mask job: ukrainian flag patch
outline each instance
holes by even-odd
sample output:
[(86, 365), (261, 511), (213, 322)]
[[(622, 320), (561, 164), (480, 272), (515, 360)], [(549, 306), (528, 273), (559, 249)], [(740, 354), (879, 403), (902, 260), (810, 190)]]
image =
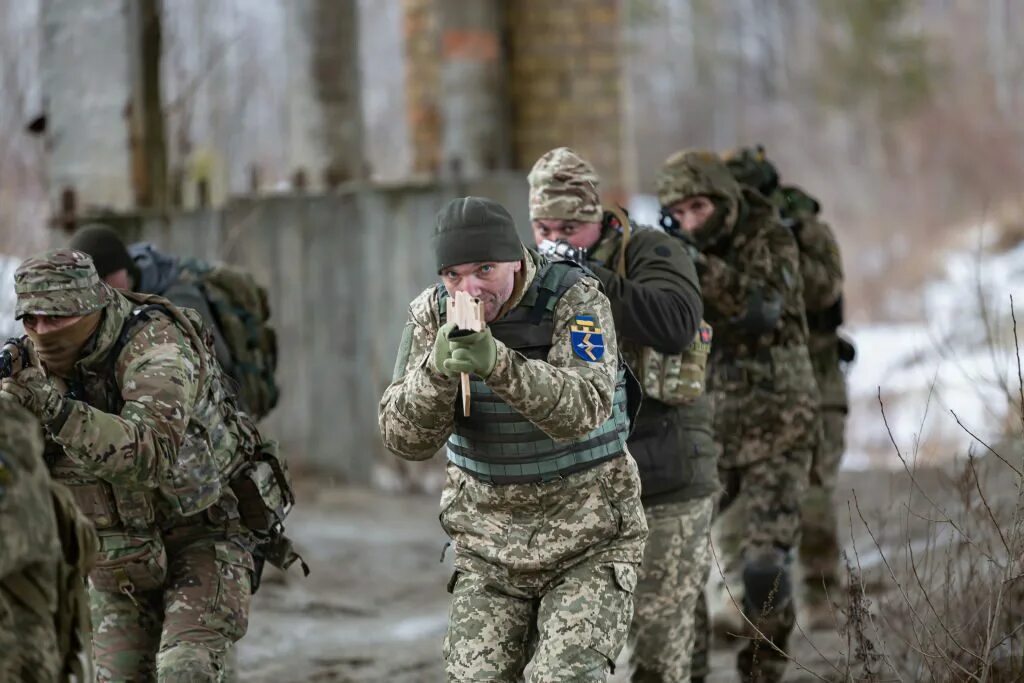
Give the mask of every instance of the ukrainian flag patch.
[(598, 325), (593, 315), (577, 315), (570, 327), (570, 342), (576, 355), (587, 361), (594, 362), (602, 358), (605, 349), (602, 330)]

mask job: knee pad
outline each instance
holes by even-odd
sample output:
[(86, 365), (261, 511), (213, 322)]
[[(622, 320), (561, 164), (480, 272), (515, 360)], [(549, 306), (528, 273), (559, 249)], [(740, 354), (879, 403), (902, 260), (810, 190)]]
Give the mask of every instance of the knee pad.
[(778, 611), (790, 603), (792, 592), (792, 583), (787, 555), (779, 550), (771, 554), (759, 556), (745, 563), (743, 570), (744, 598), (744, 606), (748, 613), (758, 614)]

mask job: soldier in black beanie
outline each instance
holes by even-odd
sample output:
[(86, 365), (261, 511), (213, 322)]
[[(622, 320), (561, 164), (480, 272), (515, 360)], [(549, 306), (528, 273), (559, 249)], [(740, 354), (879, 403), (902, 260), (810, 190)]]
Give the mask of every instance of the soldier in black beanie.
[[(524, 667), (531, 665), (530, 681), (605, 680), (625, 641), (633, 610), (632, 595), (647, 529), (639, 499), (639, 476), (625, 445), (629, 422), (624, 371), (621, 367), (609, 303), (590, 272), (569, 261), (552, 261), (524, 249), (508, 211), (492, 200), (470, 197), (453, 200), (438, 213), (433, 242), (441, 282), (427, 288), (411, 303), (393, 378), (381, 401), (378, 420), (385, 446), (404, 459), (425, 460), (447, 443), (448, 472), (440, 520), (455, 549), (455, 572), (448, 587), (453, 596), (445, 649), (447, 680), (524, 681)], [(460, 291), (482, 299), (487, 328), (468, 334), (447, 320), (446, 301)], [(470, 411), (462, 411), (459, 373), (470, 373)]]

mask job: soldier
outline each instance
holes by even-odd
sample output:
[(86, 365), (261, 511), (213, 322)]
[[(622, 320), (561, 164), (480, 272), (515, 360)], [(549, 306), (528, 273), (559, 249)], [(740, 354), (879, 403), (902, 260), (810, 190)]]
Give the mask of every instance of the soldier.
[(149, 243), (141, 242), (126, 246), (116, 231), (104, 224), (85, 225), (73, 235), (68, 247), (90, 255), (101, 280), (119, 290), (163, 297), (179, 308), (191, 308), (198, 312), (212, 337), (217, 361), (230, 379), (237, 398), (244, 409), (258, 419), (263, 418), (277, 403), (278, 389), (274, 376), (276, 365), (276, 335), (268, 323), (269, 311), (266, 292), (248, 273), (230, 266), (214, 265), (195, 259), (182, 259), (162, 253)]
[[(240, 510), (261, 502), (250, 498), (240, 507), (235, 486), (251, 471), (246, 463), (270, 457), (256, 430), (226, 395), (220, 371), (194, 311), (181, 311), (160, 298), (117, 293), (100, 280), (89, 257), (79, 251), (55, 250), (26, 260), (15, 273), (16, 311), (29, 336), (21, 343), (38, 356), (39, 364), (30, 364), (0, 383), (2, 394), (22, 404), (39, 418), (55, 448), (49, 466), (54, 478), (67, 484), (75, 500), (99, 531), (99, 549), (95, 568), (89, 573), (97, 680), (217, 681), (226, 651), (246, 632), (257, 536), (240, 517)], [(272, 556), (272, 563), (286, 565), (281, 557)]]
[(820, 218), (820, 204), (799, 187), (781, 184), (779, 173), (762, 148), (737, 150), (726, 162), (739, 182), (755, 188), (777, 206), (783, 224), (793, 232), (800, 250), (800, 268), (804, 283), (804, 299), (809, 330), (808, 344), (816, 380), (821, 396), (821, 419), (823, 430), (810, 472), (810, 485), (802, 503), (799, 557), (802, 579), (803, 614), (810, 628), (825, 628), (834, 625), (834, 602), (840, 592), (840, 548), (834, 493), (839, 468), (845, 448), (845, 422), (849, 407), (844, 366), (854, 359), (854, 347), (837, 333), (843, 319), (842, 289), (843, 275), (839, 246), (831, 227)]
[(530, 212), (534, 237), (541, 252), (554, 259), (567, 258), (585, 264), (599, 278), (610, 301), (621, 351), (646, 391), (628, 446), (639, 467), (643, 506), (650, 530), (635, 596), (636, 611), (631, 629), (633, 682), (671, 682), (688, 680), (694, 635), (694, 608), (709, 569), (710, 553), (707, 540), (718, 484), (710, 398), (702, 392), (711, 329), (700, 321), (703, 308), (696, 271), (680, 242), (659, 231), (635, 226), (617, 207), (603, 212), (598, 192), (599, 180), (593, 167), (569, 148), (558, 148), (543, 155), (530, 172)]
[[(438, 213), (433, 242), (440, 283), (425, 290), (412, 303), (399, 350), (394, 378), (380, 402), (379, 423), (385, 446), (404, 459), (426, 460), (447, 442), (448, 469), (439, 521), (455, 547), (455, 570), (448, 587), (453, 596), (444, 650), (448, 680), (522, 681), (528, 660), (531, 665), (530, 681), (605, 681), (626, 639), (633, 610), (633, 594), (647, 530), (639, 499), (639, 476), (625, 445), (629, 422), (625, 383), (608, 301), (585, 270), (569, 262), (551, 262), (524, 249), (508, 211), (492, 200), (469, 197), (453, 200)], [(446, 316), (447, 299), (465, 291), (482, 302), (486, 329), (473, 333), (458, 329)], [(471, 373), (471, 409), (466, 415), (459, 404), (460, 373)]]
[(80, 659), (88, 630), (84, 578), (91, 562), (96, 540), (92, 526), (78, 514), (64, 491), (50, 481), (42, 456), (42, 440), (38, 422), (19, 405), (0, 394), (0, 617), (0, 681), (37, 681), (44, 683), (85, 679)]
[(797, 246), (791, 233), (777, 222), (774, 209), (757, 191), (742, 189), (716, 154), (686, 150), (668, 158), (658, 176), (658, 194), (669, 229), (683, 239), (694, 257), (704, 296), (706, 318), (715, 329), (708, 383), (715, 401), (715, 432), (722, 449), (718, 471), (725, 488), (719, 507), (725, 515), (734, 504), (742, 511), (744, 535), (738, 549), (742, 576), (744, 614), (771, 643), (767, 643), (750, 627), (746, 635), (754, 636), (740, 652), (737, 663), (742, 679), (748, 681), (781, 681), (787, 659), (775, 649), (784, 650), (794, 623), (789, 552), (797, 545), (799, 533), (799, 502), (806, 486), (809, 466), (816, 441), (818, 394), (806, 345), (807, 332)]

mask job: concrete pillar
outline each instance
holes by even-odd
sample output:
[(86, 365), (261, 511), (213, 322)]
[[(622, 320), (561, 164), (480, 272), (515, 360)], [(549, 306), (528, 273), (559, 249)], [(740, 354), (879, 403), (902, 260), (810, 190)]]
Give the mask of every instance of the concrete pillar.
[(346, 181), (363, 178), (366, 174), (359, 69), (357, 0), (290, 0), (284, 4), (287, 15), (289, 75), (289, 160), (292, 171), (304, 170), (312, 189), (326, 189)]
[(62, 198), (68, 190), (73, 190), (78, 211), (98, 209), (127, 210), (134, 206), (127, 116), (131, 99), (129, 25), (124, 0), (43, 0), (41, 8), (42, 44), (40, 63), (43, 96), (47, 114), (47, 167), (51, 210), (59, 214)]
[(513, 113), (512, 126), (514, 163), (517, 167), (527, 169), (547, 150), (562, 145), (571, 146), (594, 164), (602, 178), (602, 193), (609, 198), (622, 199), (623, 156), (622, 55), (620, 0), (518, 0), (507, 4), (510, 93)]
[(507, 95), (503, 49), (503, 3), (498, 0), (404, 0), (404, 30), (406, 54), (406, 80), (407, 118), (412, 134), (414, 172), (475, 177), (492, 170), (508, 167), (511, 159), (507, 117)]

